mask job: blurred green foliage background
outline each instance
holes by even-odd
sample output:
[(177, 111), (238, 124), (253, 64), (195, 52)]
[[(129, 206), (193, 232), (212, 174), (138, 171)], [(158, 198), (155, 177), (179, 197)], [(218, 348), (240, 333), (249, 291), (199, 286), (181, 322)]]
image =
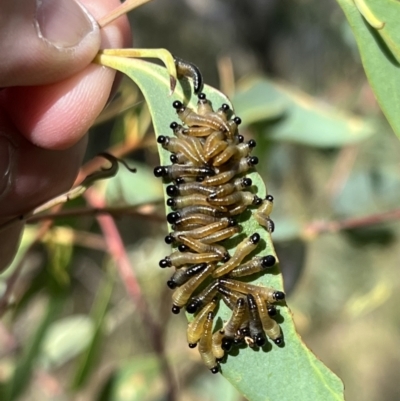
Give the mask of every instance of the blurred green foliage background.
[[(395, 306), (400, 300), (399, 283), (400, 145), (377, 105), (365, 77), (354, 39), (340, 8), (333, 0), (322, 2), (314, 0), (254, 0), (247, 2), (236, 0), (155, 0), (130, 14), (136, 48), (165, 48), (199, 66), (207, 83), (227, 92), (244, 122), (241, 133), (257, 140), (256, 153), (261, 161), (258, 169), (275, 199), (273, 216), (277, 228), (273, 236), (283, 271), (288, 301), (300, 334), (308, 346), (344, 381), (347, 400), (380, 401), (400, 399), (400, 353), (398, 349), (400, 313)], [(0, 278), (0, 312), (4, 315), (0, 327), (0, 400), (110, 400), (117, 401), (206, 400), (242, 401), (242, 397), (219, 375), (213, 376), (203, 367), (197, 352), (186, 347), (184, 316), (170, 314), (170, 291), (165, 284), (171, 273), (158, 268), (158, 261), (170, 252), (163, 240), (166, 230), (161, 184), (151, 173), (158, 160), (149, 114), (134, 85), (124, 80), (118, 97), (91, 132), (87, 160), (111, 146), (139, 170), (135, 175), (122, 168), (116, 177), (96, 187), (113, 210), (130, 264), (141, 287), (127, 296), (125, 274), (106, 253), (107, 245), (94, 213), (72, 214), (87, 207), (88, 198), (75, 200), (64, 208), (71, 214), (57, 219), (49, 233), (32, 246), (40, 225), (29, 225), (16, 262)], [(10, 298), (5, 290), (22, 267)]]

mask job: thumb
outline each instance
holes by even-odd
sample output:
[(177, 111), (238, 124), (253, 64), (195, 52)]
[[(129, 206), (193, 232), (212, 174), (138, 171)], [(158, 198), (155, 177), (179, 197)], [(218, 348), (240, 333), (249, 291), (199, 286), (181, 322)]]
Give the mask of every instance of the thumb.
[(13, 1), (0, 1), (0, 53), (2, 57), (0, 61), (0, 87), (28, 85), (39, 85), (51, 83), (67, 78), (85, 67), (95, 57), (100, 45), (100, 33), (99, 28), (95, 20), (79, 2), (74, 0), (11, 0)]

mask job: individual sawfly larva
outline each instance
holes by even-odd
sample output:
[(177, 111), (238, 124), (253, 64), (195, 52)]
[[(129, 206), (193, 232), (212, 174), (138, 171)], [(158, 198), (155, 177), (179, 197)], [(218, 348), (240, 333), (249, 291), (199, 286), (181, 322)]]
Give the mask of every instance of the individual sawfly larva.
[(190, 78), (193, 80), (194, 93), (196, 94), (200, 93), (203, 87), (203, 78), (201, 73), (198, 67), (194, 64), (190, 62), (184, 60), (178, 57), (174, 56), (174, 59), (178, 77), (181, 78), (183, 77)]
[(215, 267), (215, 264), (208, 264), (205, 268), (201, 270), (198, 274), (192, 277), (184, 284), (175, 290), (172, 295), (173, 304), (172, 311), (174, 314), (178, 314), (181, 308), (185, 306), (187, 302), (190, 298), (193, 293), (199, 286), (212, 272)]
[(161, 268), (171, 267), (173, 266), (178, 267), (183, 266), (189, 264), (193, 264), (208, 263), (215, 262), (221, 260), (220, 254), (214, 252), (206, 253), (194, 253), (186, 252), (182, 253), (177, 251), (171, 254), (160, 261), (159, 264)]
[(216, 269), (212, 275), (216, 278), (221, 277), (227, 274), (241, 263), (245, 257), (255, 250), (260, 240), (260, 234), (256, 233), (245, 239), (238, 245), (234, 254), (226, 263)]
[(205, 269), (207, 265), (206, 263), (201, 263), (196, 265), (192, 265), (189, 267), (176, 270), (175, 272), (167, 282), (168, 287), (172, 289), (174, 289), (186, 283), (189, 279)]
[(198, 345), (199, 352), (202, 359), (207, 368), (213, 373), (218, 373), (219, 367), (216, 358), (213, 353), (212, 346), (212, 336), (213, 320), (214, 316), (213, 312), (209, 312), (206, 320), (203, 327), (203, 332)]
[(213, 299), (210, 303), (204, 306), (197, 314), (192, 321), (188, 324), (187, 331), (187, 340), (189, 348), (195, 348), (203, 333), (204, 329), (204, 324), (207, 318), (209, 312), (213, 312), (217, 304), (217, 299)]
[(285, 300), (285, 294), (281, 291), (277, 291), (272, 288), (268, 287), (260, 286), (252, 284), (226, 278), (220, 278), (219, 280), (221, 284), (225, 287), (243, 294), (248, 294), (248, 293), (252, 294), (258, 292), (267, 302), (271, 303), (283, 301)]
[(276, 345), (281, 345), (283, 342), (280, 326), (275, 320), (270, 317), (266, 303), (262, 296), (257, 292), (252, 295), (257, 305), (259, 315), (262, 325), (264, 331), (270, 339), (274, 341)]
[(221, 198), (225, 196), (229, 195), (236, 191), (241, 191), (246, 188), (251, 187), (252, 183), (251, 179), (247, 177), (241, 177), (236, 179), (231, 183), (227, 183), (223, 185), (221, 185), (214, 190), (210, 187), (206, 187), (202, 185), (203, 188), (211, 189), (212, 193), (209, 193), (209, 199), (214, 199)]
[(252, 294), (248, 293), (247, 296), (247, 301), (249, 309), (249, 325), (250, 335), (252, 343), (260, 347), (264, 346), (266, 342), (266, 338), (260, 317), (257, 305), (254, 298)]
[(174, 164), (169, 166), (159, 166), (154, 169), (154, 175), (157, 177), (162, 177), (171, 179), (175, 179), (181, 176), (198, 177), (205, 177), (210, 176), (216, 174), (212, 168), (206, 166), (202, 167), (190, 165), (182, 165)]
[(186, 307), (186, 311), (191, 314), (195, 313), (200, 308), (209, 303), (216, 295), (218, 291), (218, 280), (213, 280), (208, 286), (204, 288), (201, 292), (190, 298), (188, 302)]
[(267, 269), (274, 267), (276, 263), (276, 258), (272, 255), (268, 255), (263, 257), (255, 257), (249, 261), (245, 263), (241, 264), (235, 268), (229, 273), (229, 277), (233, 278), (246, 276), (254, 274), (259, 273)]
[(265, 199), (260, 206), (254, 213), (254, 217), (259, 224), (264, 227), (271, 233), (274, 231), (274, 227), (275, 227), (273, 222), (269, 217), (272, 211), (273, 207), (273, 198), (271, 195), (267, 195)]

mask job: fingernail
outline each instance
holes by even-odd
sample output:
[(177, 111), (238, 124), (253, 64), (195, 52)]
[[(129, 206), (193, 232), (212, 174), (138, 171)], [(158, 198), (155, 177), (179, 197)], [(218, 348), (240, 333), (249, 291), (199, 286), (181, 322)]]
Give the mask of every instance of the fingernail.
[(9, 140), (5, 136), (0, 136), (0, 199), (5, 196), (11, 187), (12, 171), (12, 146)]
[(81, 4), (74, 0), (37, 0), (36, 19), (36, 24), (38, 31), (38, 35), (52, 44), (57, 47), (72, 47), (77, 45), (82, 39), (96, 28), (97, 24), (95, 20)]

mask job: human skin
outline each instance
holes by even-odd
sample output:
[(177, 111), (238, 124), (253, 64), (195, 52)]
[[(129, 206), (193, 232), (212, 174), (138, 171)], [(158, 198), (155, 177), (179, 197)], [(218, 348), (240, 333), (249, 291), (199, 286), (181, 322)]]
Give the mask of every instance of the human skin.
[[(131, 35), (127, 17), (121, 17), (100, 30), (95, 21), (120, 5), (119, 0), (80, 0), (86, 11), (73, 0), (22, 0), (0, 1), (0, 103), (0, 225), (26, 212), (70, 188), (75, 180), (86, 149), (86, 133), (106, 104), (112, 90), (115, 77), (115, 71), (90, 63), (100, 48), (130, 47)], [(0, 271), (4, 270), (11, 262), (17, 250), (23, 226), (21, 221), (1, 231), (0, 252)]]

